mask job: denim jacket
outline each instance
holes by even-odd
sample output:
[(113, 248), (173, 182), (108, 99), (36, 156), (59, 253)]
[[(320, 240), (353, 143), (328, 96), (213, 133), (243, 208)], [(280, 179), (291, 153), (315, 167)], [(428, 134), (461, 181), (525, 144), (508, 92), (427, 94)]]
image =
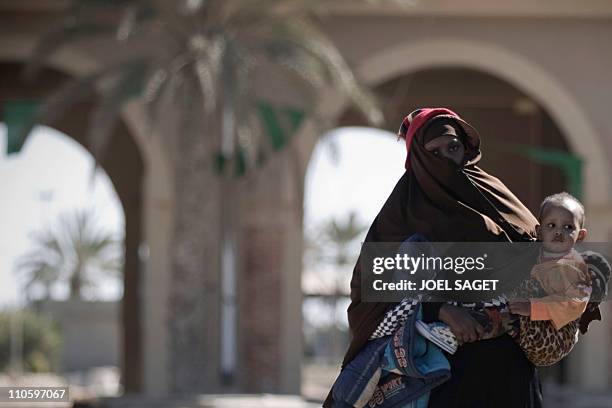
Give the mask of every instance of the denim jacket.
[(450, 378), (450, 364), (440, 349), (420, 335), (415, 329), (414, 322), (421, 318), (422, 312), (420, 303), (415, 311), (393, 335), (371, 340), (353, 360), (341, 371), (332, 388), (333, 408), (363, 407), (374, 408), (427, 408), (430, 390)]

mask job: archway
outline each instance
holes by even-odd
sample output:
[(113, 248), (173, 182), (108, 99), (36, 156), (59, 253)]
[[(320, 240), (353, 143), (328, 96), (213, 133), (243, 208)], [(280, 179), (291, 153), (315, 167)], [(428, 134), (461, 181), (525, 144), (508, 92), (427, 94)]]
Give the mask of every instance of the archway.
[(507, 82), (530, 97), (545, 110), (559, 127), (572, 151), (583, 158), (589, 158), (585, 164), (584, 177), (590, 181), (584, 192), (586, 205), (593, 206), (609, 201), (612, 182), (610, 168), (600, 145), (599, 137), (591, 125), (586, 114), (576, 102), (570, 93), (553, 77), (543, 69), (526, 58), (491, 44), (451, 39), (444, 39), (412, 44), (405, 44), (385, 50), (369, 59), (360, 70), (368, 79), (389, 78), (400, 72), (413, 72), (420, 69), (439, 67), (466, 67), (489, 73)]
[[(478, 128), (483, 138), (483, 167), (503, 180), (534, 213), (545, 195), (567, 189), (582, 198), (587, 207), (596, 207), (609, 201), (610, 172), (597, 136), (585, 114), (560, 84), (533, 63), (492, 46), (451, 40), (424, 44), (400, 46), (373, 56), (360, 66), (360, 73), (373, 85), (383, 101), (388, 102), (384, 109), (389, 122), (384, 125), (387, 130), (395, 132), (404, 115), (417, 107), (430, 106), (448, 106)], [(327, 95), (323, 101), (321, 110), (331, 114), (338, 126), (359, 126), (365, 123), (363, 118), (338, 100), (336, 96)], [(564, 370), (554, 373), (560, 381), (566, 380)], [(316, 145), (318, 135), (314, 135), (309, 141), (311, 147)], [(584, 185), (574, 184), (575, 180), (582, 180)], [(606, 370), (603, 364), (599, 369)]]
[(351, 301), (349, 297), (351, 274), (369, 225), (378, 212), (404, 171), (404, 143), (397, 141), (390, 132), (364, 127), (346, 127), (335, 129), (323, 135), (308, 165), (304, 197), (304, 232), (305, 250), (302, 275), (302, 302), (304, 349), (302, 364), (302, 393), (306, 398), (324, 399), (330, 385), (336, 376), (349, 340), (348, 325), (346, 310)]
[[(601, 144), (600, 137), (591, 124), (587, 114), (567, 89), (555, 78), (544, 69), (525, 57), (493, 44), (478, 41), (449, 38), (415, 42), (407, 42), (383, 49), (360, 62), (357, 69), (360, 76), (372, 86), (377, 86), (391, 79), (430, 69), (455, 68), (471, 69), (485, 73), (506, 82), (532, 100), (544, 110), (558, 127), (571, 151), (580, 158), (587, 159), (584, 164), (583, 178), (589, 181), (584, 190), (584, 201), (587, 207), (596, 208), (609, 202), (612, 195), (612, 173)], [(346, 110), (347, 102), (337, 95), (327, 95), (322, 101), (320, 109), (336, 118)], [(305, 144), (307, 158), (315, 146), (318, 135), (312, 135)], [(394, 123), (389, 125), (389, 130), (393, 130), (398, 124)]]
[[(480, 71), (458, 68), (439, 68), (417, 71), (385, 81), (375, 89), (385, 103), (385, 115), (390, 122), (384, 125), (392, 132), (407, 113), (419, 107), (428, 106), (444, 106), (454, 110), (479, 130), (483, 157), (479, 165), (504, 181), (535, 214), (543, 197), (565, 189), (582, 198), (583, 184), (573, 180), (582, 180), (581, 159), (572, 153), (561, 132), (547, 112), (530, 97), (506, 82)], [(362, 117), (350, 108), (339, 116), (338, 123), (346, 126), (363, 123)]]
[[(122, 384), (126, 392), (139, 392), (142, 388), (142, 342), (140, 285), (141, 277), (141, 263), (137, 254), (142, 238), (142, 214), (143, 210), (142, 195), (144, 167), (142, 156), (134, 139), (124, 124), (120, 124), (114, 132), (106, 154), (100, 163), (110, 178), (120, 200), (125, 216), (125, 258), (123, 278), (124, 292), (121, 306)], [(56, 70), (46, 69), (34, 82), (25, 82), (20, 80), (23, 67), (21, 63), (4, 62), (0, 64), (0, 78), (12, 80), (0, 86), (0, 101), (40, 101), (61, 83), (69, 79), (67, 75)], [(49, 125), (72, 138), (89, 151), (86, 140), (89, 114), (93, 105), (93, 101), (87, 100), (76, 104), (56, 122)]]
[[(1, 301), (18, 307), (11, 316), (16, 318), (9, 333), (15, 341), (11, 347), (11, 365), (20, 374), (33, 375), (37, 372), (49, 370), (51, 376), (58, 373), (74, 378), (74, 372), (90, 378), (101, 374), (109, 379), (109, 392), (118, 393), (120, 357), (120, 321), (119, 310), (123, 287), (123, 241), (125, 228), (124, 215), (119, 199), (107, 174), (100, 168), (93, 174), (93, 161), (90, 153), (67, 135), (45, 126), (37, 126), (17, 154), (7, 154), (7, 125), (0, 122), (0, 177), (4, 180), (1, 218), (0, 277)], [(17, 122), (15, 106), (5, 104), (5, 118), (12, 128)], [(51, 347), (53, 337), (62, 339), (55, 347)], [(23, 330), (17, 325), (16, 321), (23, 321)], [(49, 327), (37, 331), (34, 327)]]

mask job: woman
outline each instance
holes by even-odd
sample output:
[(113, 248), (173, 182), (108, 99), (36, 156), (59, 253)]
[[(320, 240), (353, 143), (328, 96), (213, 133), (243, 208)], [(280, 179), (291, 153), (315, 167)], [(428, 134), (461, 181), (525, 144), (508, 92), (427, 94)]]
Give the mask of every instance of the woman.
[[(479, 136), (476, 130), (452, 111), (442, 108), (416, 110), (405, 118), (398, 135), (406, 140), (407, 154), (404, 173), (368, 231), (365, 242), (402, 242), (412, 234), (419, 233), (432, 242), (515, 242), (534, 241), (536, 220), (530, 212), (503, 183), (476, 166), (481, 157)], [(443, 408), (540, 407), (542, 396), (536, 369), (525, 357), (522, 351), (508, 335), (489, 340), (477, 341), (483, 329), (464, 308), (441, 303), (424, 303), (424, 320), (442, 320), (448, 325), (462, 344), (456, 354), (448, 356), (452, 374), (451, 379), (433, 390), (430, 396), (429, 408)], [(348, 364), (371, 338), (385, 329), (383, 318), (397, 304), (389, 303), (366, 303), (361, 301), (361, 273), (358, 259), (351, 282), (351, 304), (347, 310), (352, 339), (342, 365)], [(334, 406), (330, 392), (323, 406), (327, 408)]]

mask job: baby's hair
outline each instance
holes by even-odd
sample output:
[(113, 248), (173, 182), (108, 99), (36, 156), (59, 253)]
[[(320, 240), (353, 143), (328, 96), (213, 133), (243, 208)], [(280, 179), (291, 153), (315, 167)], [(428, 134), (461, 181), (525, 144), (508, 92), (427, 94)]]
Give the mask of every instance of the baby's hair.
[(585, 210), (583, 205), (577, 198), (570, 194), (564, 191), (564, 192), (559, 193), (547, 196), (542, 202), (539, 210), (538, 219), (541, 220), (545, 210), (548, 205), (553, 205), (562, 206), (564, 202), (568, 201), (572, 201), (578, 205), (579, 211), (579, 217), (580, 227), (583, 228), (585, 221)]

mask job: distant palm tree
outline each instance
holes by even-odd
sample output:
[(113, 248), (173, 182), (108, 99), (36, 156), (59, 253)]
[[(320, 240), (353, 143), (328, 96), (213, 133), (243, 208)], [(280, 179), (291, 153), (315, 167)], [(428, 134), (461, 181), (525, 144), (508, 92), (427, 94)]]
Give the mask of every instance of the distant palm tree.
[(348, 218), (345, 222), (340, 222), (335, 219), (330, 220), (324, 228), (324, 234), (327, 240), (334, 249), (334, 255), (333, 262), (339, 266), (343, 266), (354, 261), (354, 253), (350, 250), (351, 245), (355, 243), (355, 240), (363, 234), (367, 226), (358, 221), (356, 213), (354, 210), (349, 213)]
[(51, 288), (60, 280), (62, 273), (62, 252), (58, 245), (57, 240), (52, 236), (47, 236), (42, 233), (34, 237), (37, 249), (31, 252), (19, 260), (17, 268), (22, 275), (23, 273), (25, 293), (31, 301), (31, 294), (37, 286), (42, 286), (44, 289), (44, 299), (48, 301), (51, 297)]
[[(261, 100), (254, 93), (254, 71), (277, 69), (276, 76), (285, 86), (299, 91), (304, 103), (298, 109), (312, 114), (317, 91), (324, 87), (331, 87), (348, 97), (374, 125), (382, 123), (382, 114), (373, 96), (358, 83), (352, 71), (336, 47), (318, 27), (318, 20), (336, 0), (136, 0), (75, 0), (65, 19), (41, 38), (26, 71), (27, 76), (33, 77), (55, 53), (67, 45), (90, 39), (111, 41), (120, 50), (134, 50), (116, 63), (107, 63), (91, 75), (72, 81), (52, 95), (37, 120), (52, 121), (65, 112), (69, 106), (93, 89), (101, 93), (100, 101), (91, 118), (89, 144), (96, 159), (103, 154), (124, 102), (139, 96), (146, 106), (151, 123), (168, 111), (160, 108), (164, 95), (169, 94), (191, 129), (195, 120), (205, 123), (209, 131), (199, 137), (219, 137), (209, 145), (215, 149), (208, 154), (218, 154), (222, 160), (239, 161), (245, 165), (254, 164), (269, 146), (269, 141), (253, 130)], [(410, 0), (355, 0), (352, 4), (390, 2), (411, 4)], [(25, 127), (25, 136), (32, 128)]]
[(367, 227), (358, 220), (356, 212), (352, 210), (345, 221), (340, 221), (336, 218), (330, 219), (317, 228), (317, 232), (312, 232), (305, 237), (305, 254), (308, 258), (308, 262), (312, 264), (331, 264), (341, 267), (355, 261), (355, 252), (353, 247), (356, 239), (361, 236)]
[(61, 217), (60, 228), (43, 230), (34, 234), (35, 247), (18, 261), (17, 269), (24, 279), (24, 287), (31, 301), (32, 293), (36, 286), (42, 286), (45, 290), (44, 298), (49, 300), (51, 287), (59, 282), (68, 282), (70, 290), (70, 299), (82, 299), (82, 289), (86, 287), (95, 288), (98, 278), (102, 276), (117, 276), (121, 269), (122, 257), (120, 252), (121, 246), (117, 240), (110, 234), (100, 229), (96, 224), (92, 214), (88, 212), (83, 211)]
[(334, 217), (318, 228), (318, 233), (305, 236), (305, 262), (314, 267), (326, 265), (335, 267), (336, 271), (331, 277), (327, 273), (324, 280), (330, 287), (325, 290), (324, 295), (332, 312), (333, 322), (330, 332), (332, 355), (332, 359), (338, 359), (346, 345), (342, 343), (341, 325), (337, 319), (340, 300), (345, 296), (342, 286), (347, 284), (342, 269), (348, 265), (355, 262), (359, 254), (359, 250), (355, 245), (357, 239), (362, 236), (368, 226), (360, 222), (355, 211), (351, 211), (345, 221), (340, 221)]

